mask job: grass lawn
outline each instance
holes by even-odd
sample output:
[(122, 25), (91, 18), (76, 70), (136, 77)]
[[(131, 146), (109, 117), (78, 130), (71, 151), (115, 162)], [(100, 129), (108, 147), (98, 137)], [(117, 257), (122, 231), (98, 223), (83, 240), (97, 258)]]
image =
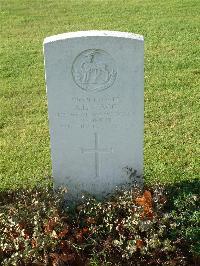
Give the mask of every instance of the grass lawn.
[(144, 174), (146, 183), (155, 183), (159, 181), (163, 183), (174, 183), (199, 177), (200, 154), (199, 131), (199, 98), (200, 71), (199, 67), (200, 51), (200, 0), (194, 0), (78, 0), (36, 0), (32, 1), (24, 0), (0, 0), (0, 17), (1, 31), (0, 54), (0, 157), (0, 190), (34, 185), (38, 183), (45, 183), (46, 177), (51, 175), (50, 147), (49, 139), (47, 109), (47, 102), (45, 88), (42, 44), (45, 37), (65, 32), (82, 30), (101, 29), (133, 32), (144, 35), (145, 41), (145, 117)]

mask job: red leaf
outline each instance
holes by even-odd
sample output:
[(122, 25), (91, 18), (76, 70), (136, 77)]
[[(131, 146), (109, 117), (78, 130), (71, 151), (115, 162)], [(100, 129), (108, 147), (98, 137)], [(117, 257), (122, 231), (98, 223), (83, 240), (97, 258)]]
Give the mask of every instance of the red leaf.
[(139, 240), (136, 240), (136, 245), (138, 249), (141, 249), (144, 245), (143, 241), (141, 239), (137, 239)]
[(150, 192), (146, 190), (146, 192), (145, 190), (142, 197), (137, 197), (136, 199), (136, 203), (140, 206), (142, 206), (144, 211), (143, 210), (142, 217), (142, 218), (146, 217), (150, 219), (153, 219), (152, 201), (152, 197), (151, 192)]
[(66, 236), (69, 230), (67, 229), (69, 228), (64, 228), (64, 230), (59, 233), (58, 236), (60, 238), (62, 238)]
[(85, 226), (82, 230), (83, 234), (85, 234), (89, 232), (89, 229), (86, 227)]
[(54, 217), (50, 219), (49, 220), (45, 225), (44, 223), (44, 230), (46, 234), (47, 232), (47, 234), (53, 231), (54, 227), (56, 226), (58, 222), (58, 218), (56, 217)]
[(32, 239), (31, 242), (32, 248), (36, 248), (38, 244), (37, 243), (36, 239)]
[(136, 203), (141, 206), (145, 207), (146, 206), (147, 208), (147, 205), (150, 209), (152, 206), (152, 197), (151, 192), (150, 192), (146, 190), (146, 192), (145, 190), (142, 197), (137, 197), (136, 199)]

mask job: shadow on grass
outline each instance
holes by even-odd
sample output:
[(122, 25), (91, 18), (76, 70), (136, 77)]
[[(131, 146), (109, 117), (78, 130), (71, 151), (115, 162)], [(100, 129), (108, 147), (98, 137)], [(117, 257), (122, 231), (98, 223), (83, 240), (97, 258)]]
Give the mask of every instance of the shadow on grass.
[(188, 180), (176, 183), (176, 184), (169, 186), (165, 188), (168, 194), (166, 208), (167, 211), (172, 213), (174, 219), (179, 226), (173, 231), (171, 237), (177, 239), (182, 237), (185, 241), (185, 249), (190, 250), (193, 255), (193, 259), (194, 265), (199, 266), (200, 264), (200, 204), (199, 200), (200, 196), (200, 179), (195, 179), (191, 181)]
[(176, 202), (181, 199), (186, 198), (192, 197), (192, 195), (196, 195), (198, 198), (200, 195), (200, 179), (195, 179), (191, 180), (187, 180), (178, 182), (172, 185), (167, 185), (164, 187), (167, 193), (168, 197), (168, 202), (166, 207), (170, 208), (169, 209), (174, 207)]

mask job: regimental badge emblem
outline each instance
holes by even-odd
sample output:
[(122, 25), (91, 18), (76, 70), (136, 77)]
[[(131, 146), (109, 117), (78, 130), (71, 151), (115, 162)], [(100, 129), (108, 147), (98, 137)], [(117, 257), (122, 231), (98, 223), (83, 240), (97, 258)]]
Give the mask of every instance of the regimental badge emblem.
[(72, 66), (72, 74), (74, 82), (82, 89), (86, 91), (91, 92), (101, 91), (107, 89), (112, 86), (115, 81), (117, 74), (116, 65), (114, 59), (108, 53), (103, 50), (99, 49), (89, 49), (80, 53), (75, 59)]

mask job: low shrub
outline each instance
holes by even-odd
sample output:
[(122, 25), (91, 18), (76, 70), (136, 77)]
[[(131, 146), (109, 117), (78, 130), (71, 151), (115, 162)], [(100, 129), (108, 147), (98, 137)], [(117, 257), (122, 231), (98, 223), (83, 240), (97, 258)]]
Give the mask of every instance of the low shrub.
[(99, 201), (92, 197), (84, 196), (81, 202), (72, 209), (64, 199), (64, 189), (56, 192), (49, 188), (43, 189), (35, 188), (30, 190), (8, 191), (0, 194), (0, 265), (78, 265), (82, 266), (91, 265), (162, 265), (197, 265), (200, 254), (200, 212), (198, 208), (199, 192), (178, 193), (169, 188), (156, 187), (158, 188), (146, 188), (142, 191), (137, 188), (127, 191), (118, 191), (103, 201)]

